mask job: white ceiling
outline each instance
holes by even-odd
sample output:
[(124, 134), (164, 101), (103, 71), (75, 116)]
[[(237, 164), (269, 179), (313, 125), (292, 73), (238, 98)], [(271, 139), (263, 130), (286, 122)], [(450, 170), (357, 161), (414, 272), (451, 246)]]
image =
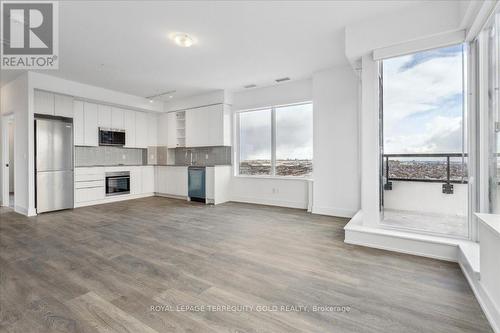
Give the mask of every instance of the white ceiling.
[[(60, 1), (60, 69), (56, 71), (46, 71), (47, 74), (141, 96), (153, 95), (164, 91), (177, 90), (176, 98), (218, 89), (240, 90), (243, 85), (254, 83), (260, 86), (271, 85), (275, 79), (288, 76), (293, 79), (309, 77), (313, 72), (339, 64), (347, 63), (344, 53), (344, 27), (351, 23), (416, 4), (418, 1), (360, 1), (177, 1)], [(181, 48), (175, 45), (167, 38), (168, 34), (177, 31), (187, 32), (198, 39), (198, 44), (190, 48)], [(2, 70), (2, 85), (16, 76), (19, 72)]]

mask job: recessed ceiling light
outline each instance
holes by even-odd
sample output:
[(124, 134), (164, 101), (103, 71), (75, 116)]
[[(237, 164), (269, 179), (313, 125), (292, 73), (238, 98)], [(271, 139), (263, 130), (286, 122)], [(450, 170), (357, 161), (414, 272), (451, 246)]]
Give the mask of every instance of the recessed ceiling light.
[(173, 97), (173, 95), (168, 96), (169, 99), (172, 99)]
[(152, 103), (155, 101), (152, 99), (150, 99), (149, 102)]
[(169, 35), (169, 38), (177, 45), (181, 47), (189, 47), (195, 44), (195, 39), (191, 36), (186, 33), (177, 32)]

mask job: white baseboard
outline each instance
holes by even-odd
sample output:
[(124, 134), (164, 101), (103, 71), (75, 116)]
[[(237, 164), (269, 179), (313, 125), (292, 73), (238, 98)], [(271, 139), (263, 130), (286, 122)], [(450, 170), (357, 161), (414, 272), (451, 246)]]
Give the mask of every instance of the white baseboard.
[(168, 194), (155, 192), (154, 195), (156, 196), (170, 198), (174, 199), (187, 200), (188, 198), (187, 196), (183, 196)]
[(320, 207), (313, 205), (312, 209), (312, 213), (315, 214), (333, 216), (338, 217), (351, 218), (355, 215), (357, 211), (350, 210), (341, 208), (331, 207)]
[(307, 209), (307, 202), (298, 202), (278, 200), (274, 200), (252, 197), (232, 196), (229, 201), (235, 202), (246, 203), (266, 205), (284, 207), (290, 208)]
[(500, 310), (491, 299), (486, 291), (482, 286), (479, 277), (470, 269), (470, 265), (466, 262), (464, 256), (459, 256), (459, 260), (458, 262), (460, 266), (462, 271), (466, 278), (472, 290), (492, 328), (495, 333), (500, 333)]

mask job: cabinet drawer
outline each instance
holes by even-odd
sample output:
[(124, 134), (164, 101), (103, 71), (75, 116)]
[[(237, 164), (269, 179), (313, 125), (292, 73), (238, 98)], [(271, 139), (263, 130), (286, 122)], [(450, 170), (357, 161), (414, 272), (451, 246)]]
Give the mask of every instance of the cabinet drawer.
[(104, 167), (76, 167), (75, 170), (75, 175), (94, 174), (100, 174), (104, 175), (105, 169)]
[(104, 181), (104, 173), (101, 173), (97, 174), (75, 174), (75, 182), (92, 181)]
[(100, 179), (101, 180), (96, 180), (80, 181), (76, 181), (75, 183), (75, 187), (76, 189), (87, 188), (104, 187), (104, 180)]
[(105, 195), (105, 191), (104, 187), (94, 187), (92, 188), (79, 188), (75, 189), (75, 202), (78, 203), (104, 199)]

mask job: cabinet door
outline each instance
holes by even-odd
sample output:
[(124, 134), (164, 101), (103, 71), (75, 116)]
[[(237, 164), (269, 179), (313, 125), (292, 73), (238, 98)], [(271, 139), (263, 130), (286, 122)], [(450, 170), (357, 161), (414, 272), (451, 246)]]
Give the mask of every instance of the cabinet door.
[(147, 146), (157, 146), (158, 139), (157, 136), (157, 132), (158, 122), (159, 118), (157, 114), (151, 113), (147, 115), (148, 124), (147, 122), (148, 141)]
[(38, 90), (34, 90), (34, 97), (35, 113), (39, 114), (54, 115), (54, 94), (43, 91)]
[(206, 122), (205, 131), (206, 137), (203, 139), (206, 140), (207, 146), (219, 146), (224, 145), (224, 128), (223, 105), (215, 105), (204, 108), (205, 113), (204, 118)]
[(224, 130), (223, 105), (214, 105), (186, 111), (186, 146), (191, 147), (218, 146), (224, 144)]
[(165, 194), (167, 193), (166, 178), (166, 171), (167, 167), (165, 166), (156, 166), (155, 169), (155, 180), (154, 185), (156, 194), (157, 193)]
[(182, 196), (187, 196), (188, 192), (188, 180), (187, 167), (167, 167), (166, 178), (167, 189), (167, 193), (171, 195)]
[(168, 144), (167, 144), (169, 148), (173, 148), (177, 147), (177, 133), (176, 135), (177, 127), (176, 114), (175, 112), (171, 112), (169, 113), (168, 114), (168, 128), (167, 132), (168, 140)]
[(84, 102), (84, 144), (87, 146), (98, 146), (98, 109), (97, 104), (90, 103)]
[(188, 192), (188, 168), (186, 167), (177, 167), (176, 173), (176, 177), (177, 185), (176, 183), (177, 192), (178, 190), (177, 195), (182, 196), (186, 196), (187, 198)]
[(147, 148), (149, 135), (148, 134), (148, 123), (147, 114), (143, 112), (137, 112), (136, 115), (136, 146), (139, 148)]
[(145, 166), (141, 167), (142, 193), (151, 193), (155, 191), (154, 167), (152, 166)]
[(126, 140), (125, 139), (126, 143), (125, 146), (131, 148), (137, 147), (136, 146), (136, 112), (131, 110), (124, 110), (124, 128), (126, 132), (125, 136)]
[(185, 119), (186, 117), (185, 123), (186, 143), (186, 147), (193, 147), (197, 146), (198, 136), (199, 136), (198, 129), (198, 122), (200, 121), (198, 112), (197, 108), (193, 110), (188, 110), (184, 113), (186, 114)]
[(167, 113), (163, 113), (158, 116), (157, 131), (157, 136), (158, 140), (157, 143), (159, 146), (163, 146), (168, 145), (169, 121), (168, 123), (168, 120), (169, 114)]
[(133, 194), (141, 194), (142, 192), (142, 180), (141, 167), (132, 167), (130, 171), (130, 193)]
[(54, 111), (56, 116), (60, 116), (65, 117), (72, 118), (74, 117), (73, 106), (73, 97), (62, 95), (60, 95), (56, 94), (54, 98)]
[(111, 118), (112, 120), (111, 108), (110, 106), (102, 105), (98, 105), (98, 126), (104, 128), (110, 128), (112, 127), (112, 123)]
[(77, 146), (81, 146), (85, 145), (85, 141), (84, 120), (84, 101), (73, 101), (73, 111), (74, 117), (73, 115), (74, 129), (74, 144)]
[(111, 127), (115, 129), (124, 129), (124, 110), (119, 108), (113, 107), (112, 106), (111, 113)]

